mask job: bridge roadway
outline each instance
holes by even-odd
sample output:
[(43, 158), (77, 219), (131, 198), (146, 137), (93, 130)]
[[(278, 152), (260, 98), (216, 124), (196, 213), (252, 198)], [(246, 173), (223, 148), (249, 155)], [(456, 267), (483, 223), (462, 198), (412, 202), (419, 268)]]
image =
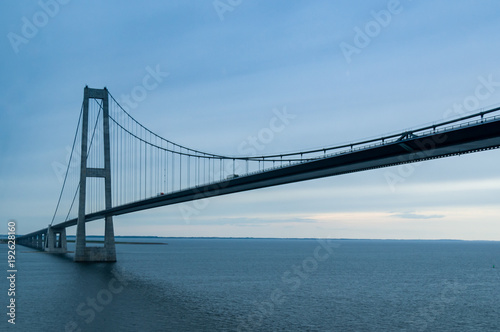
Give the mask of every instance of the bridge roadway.
[[(500, 147), (500, 116), (460, 125), (446, 129), (436, 130), (436, 126), (442, 125), (431, 126), (385, 138), (389, 140), (380, 139), (377, 145), (350, 150), (304, 162), (298, 163), (261, 172), (183, 190), (114, 207), (110, 209), (86, 215), (86, 222), (101, 219), (108, 215), (115, 216), (143, 210), (195, 200), (296, 182), (391, 166), (493, 149)], [(52, 226), (55, 230), (77, 225), (77, 218)], [(22, 236), (27, 237), (48, 232), (47, 228)], [(426, 128), (427, 132), (419, 133)], [(400, 136), (395, 139), (389, 139)]]

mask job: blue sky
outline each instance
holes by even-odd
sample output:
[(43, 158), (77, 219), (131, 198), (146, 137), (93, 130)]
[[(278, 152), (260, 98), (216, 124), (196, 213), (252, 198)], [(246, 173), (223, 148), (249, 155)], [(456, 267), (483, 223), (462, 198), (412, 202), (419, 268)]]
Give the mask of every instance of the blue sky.
[[(262, 153), (296, 151), (358, 140), (459, 116), (459, 106), (466, 112), (500, 103), (500, 71), (497, 67), (500, 24), (497, 19), (500, 3), (493, 1), (471, 2), (392, 1), (165, 1), (122, 2), (43, 0), (39, 2), (11, 2), (1, 13), (0, 139), (0, 212), (2, 220), (17, 219), (19, 233), (32, 231), (50, 224), (61, 186), (53, 163), (65, 163), (73, 138), (85, 86), (108, 89), (119, 100), (141, 85), (150, 68), (169, 74), (134, 107), (129, 107), (130, 113), (144, 125), (164, 137), (189, 147), (220, 154), (237, 155), (240, 144), (267, 126), (278, 108), (296, 117), (263, 148)], [(378, 238), (442, 238), (500, 240), (500, 195), (499, 151), (487, 152), (300, 183), (205, 200), (198, 214), (186, 221), (177, 205), (114, 218), (116, 235)], [(387, 182), (388, 171), (404, 179), (393, 186)], [(100, 222), (88, 224), (89, 233), (102, 234)], [(486, 97), (475, 98), (477, 89), (488, 92)], [(345, 45), (357, 50), (346, 54)]]

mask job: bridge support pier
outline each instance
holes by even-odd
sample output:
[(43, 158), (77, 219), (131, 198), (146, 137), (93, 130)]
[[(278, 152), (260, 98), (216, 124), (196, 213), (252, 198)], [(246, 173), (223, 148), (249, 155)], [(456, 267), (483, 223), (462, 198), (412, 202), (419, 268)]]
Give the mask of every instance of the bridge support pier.
[(37, 241), (37, 246), (36, 244), (37, 249), (42, 250), (43, 250), (43, 242), (42, 238), (43, 236), (42, 234), (38, 234), (36, 237)]
[(116, 253), (114, 235), (113, 222), (112, 217), (105, 217), (105, 226), (104, 247), (86, 247), (86, 240), (85, 219), (81, 224), (79, 219), (78, 221), (77, 228), (75, 253), (74, 262), (116, 262)]
[[(38, 232), (23, 236), (20, 237), (16, 239), (16, 243), (31, 248), (38, 250), (44, 251), (46, 244), (45, 242), (47, 238), (46, 236), (46, 232), (47, 231), (43, 230)], [(60, 234), (59, 236), (61, 238), (62, 238)]]
[[(74, 262), (116, 262), (116, 254), (112, 216), (105, 216), (104, 247), (86, 247), (86, 213), (85, 209), (86, 205), (86, 194), (87, 178), (104, 178), (105, 209), (109, 209), (112, 207), (111, 192), (111, 173), (110, 150), (109, 119), (108, 92), (106, 88), (102, 89), (92, 89), (85, 86), (84, 95), (82, 122), (81, 161), (80, 176), (79, 199), (79, 207), (76, 236), (76, 244)], [(89, 99), (98, 99), (102, 100), (102, 124), (104, 159), (104, 167), (87, 167), (88, 147)]]
[(47, 242), (45, 247), (45, 251), (52, 253), (67, 253), (67, 247), (66, 230), (65, 228), (61, 229), (55, 229), (49, 226), (47, 232)]

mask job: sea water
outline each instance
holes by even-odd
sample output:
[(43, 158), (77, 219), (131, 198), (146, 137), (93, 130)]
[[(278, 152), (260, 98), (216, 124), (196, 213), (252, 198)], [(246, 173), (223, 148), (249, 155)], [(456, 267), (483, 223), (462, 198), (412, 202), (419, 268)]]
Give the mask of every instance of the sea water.
[[(73, 263), (71, 254), (57, 255), (38, 252), (18, 245), (16, 253), (16, 326), (7, 323), (8, 281), (4, 277), (4, 316), (0, 330), (39, 331), (500, 331), (500, 242), (361, 240), (255, 239), (117, 238), (117, 241), (168, 243), (164, 244), (116, 244), (117, 263)], [(7, 271), (7, 245), (0, 245), (4, 258)], [(69, 250), (74, 250), (74, 244), (69, 243)]]

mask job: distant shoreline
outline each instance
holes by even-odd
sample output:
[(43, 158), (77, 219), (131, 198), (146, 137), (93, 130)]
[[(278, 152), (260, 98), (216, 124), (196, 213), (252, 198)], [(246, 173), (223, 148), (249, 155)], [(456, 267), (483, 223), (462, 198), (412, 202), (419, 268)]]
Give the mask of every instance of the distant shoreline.
[[(270, 238), (248, 237), (170, 237), (148, 236), (115, 236), (115, 244), (143, 244), (166, 245), (166, 242), (148, 242), (126, 241), (121, 241), (118, 239), (155, 239), (160, 240), (164, 239), (177, 240), (324, 240), (347, 241), (406, 241), (421, 242), (428, 241), (439, 242), (437, 241), (446, 242), (500, 242), (500, 240), (474, 240), (452, 239), (362, 239), (340, 238)], [(91, 236), (87, 236), (87, 243), (103, 243), (102, 236)], [(0, 234), (0, 244), (7, 244), (7, 235)], [(75, 242), (75, 235), (67, 235), (67, 242), (71, 243)]]
[[(115, 244), (139, 244), (144, 245), (142, 244), (155, 245), (168, 245), (168, 243), (164, 242), (140, 242), (122, 241), (115, 241)], [(102, 244), (105, 242), (101, 240), (86, 240), (87, 243), (97, 243)], [(73, 240), (67, 240), (68, 243), (73, 243), (76, 241), (72, 239)]]

